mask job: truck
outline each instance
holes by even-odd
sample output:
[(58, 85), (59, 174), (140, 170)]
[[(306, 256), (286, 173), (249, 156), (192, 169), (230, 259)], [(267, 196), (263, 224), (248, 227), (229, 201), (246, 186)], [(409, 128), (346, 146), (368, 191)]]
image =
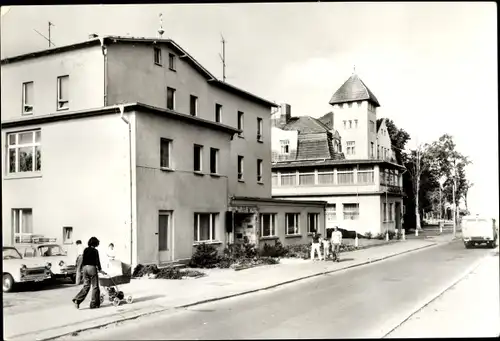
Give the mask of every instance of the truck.
[(485, 244), (491, 248), (495, 248), (497, 243), (498, 235), (498, 231), (495, 219), (477, 214), (463, 217), (461, 222), (462, 228), (462, 237), (464, 244), (466, 248), (471, 248), (480, 244)]

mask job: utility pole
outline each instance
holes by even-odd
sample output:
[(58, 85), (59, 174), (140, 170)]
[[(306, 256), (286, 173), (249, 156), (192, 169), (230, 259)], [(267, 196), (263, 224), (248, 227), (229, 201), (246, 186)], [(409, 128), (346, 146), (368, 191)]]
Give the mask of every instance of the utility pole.
[(56, 26), (51, 22), (49, 20), (48, 25), (48, 38), (44, 35), (35, 29), (33, 29), (34, 31), (46, 40), (48, 41), (49, 47), (50, 49), (51, 45), (55, 47), (56, 45), (52, 42), (51, 37), (51, 26)]
[(225, 70), (226, 66), (225, 61), (225, 44), (226, 42), (222, 34), (221, 35), (222, 41), (221, 39), (222, 45), (222, 55), (219, 54), (220, 57), (222, 61), (223, 73), (223, 81), (224, 83), (226, 78), (225, 74)]

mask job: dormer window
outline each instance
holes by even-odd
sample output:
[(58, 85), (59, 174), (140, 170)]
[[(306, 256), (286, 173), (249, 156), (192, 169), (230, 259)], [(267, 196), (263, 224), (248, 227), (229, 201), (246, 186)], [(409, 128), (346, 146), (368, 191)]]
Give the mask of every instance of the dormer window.
[(290, 153), (289, 144), (290, 144), (289, 140), (282, 140), (280, 141), (281, 145), (281, 153), (284, 154), (288, 154)]
[(22, 114), (24, 115), (28, 115), (33, 114), (33, 101), (34, 83), (32, 82), (25, 82), (27, 83), (23, 83), (22, 92)]

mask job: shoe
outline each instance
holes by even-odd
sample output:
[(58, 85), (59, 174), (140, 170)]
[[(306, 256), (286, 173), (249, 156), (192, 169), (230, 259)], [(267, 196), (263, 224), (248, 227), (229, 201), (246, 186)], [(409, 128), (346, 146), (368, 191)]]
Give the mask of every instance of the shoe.
[(73, 300), (74, 305), (76, 309), (79, 309), (79, 303), (76, 302), (76, 300)]

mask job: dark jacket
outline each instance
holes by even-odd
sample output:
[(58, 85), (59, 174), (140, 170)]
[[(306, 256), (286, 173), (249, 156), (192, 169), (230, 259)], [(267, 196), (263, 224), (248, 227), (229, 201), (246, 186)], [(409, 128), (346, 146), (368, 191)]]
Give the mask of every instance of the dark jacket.
[(320, 242), (320, 238), (319, 234), (316, 234), (316, 235), (312, 237), (313, 241), (313, 243), (318, 243)]
[(87, 247), (83, 252), (82, 263), (82, 267), (86, 265), (95, 266), (96, 266), (99, 271), (101, 271), (102, 270), (100, 262), (98, 250), (92, 247)]

